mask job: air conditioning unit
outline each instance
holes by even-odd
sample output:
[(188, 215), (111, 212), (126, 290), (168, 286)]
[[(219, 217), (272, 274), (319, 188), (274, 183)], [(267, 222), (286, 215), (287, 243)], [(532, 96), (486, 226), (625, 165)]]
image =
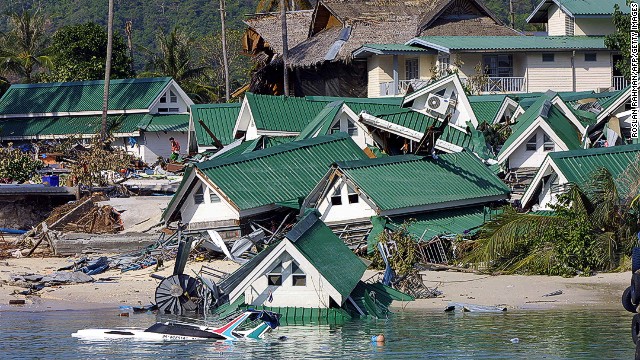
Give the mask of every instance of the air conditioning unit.
[(442, 115), (445, 115), (449, 105), (449, 100), (437, 95), (433, 94), (429, 94), (426, 104), (427, 109)]

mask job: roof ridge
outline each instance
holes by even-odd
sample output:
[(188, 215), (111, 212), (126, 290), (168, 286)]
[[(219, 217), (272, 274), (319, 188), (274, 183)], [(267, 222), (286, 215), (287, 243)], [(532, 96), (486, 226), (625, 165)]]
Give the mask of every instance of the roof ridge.
[(268, 156), (272, 156), (277, 154), (291, 151), (308, 147), (332, 142), (345, 140), (350, 138), (348, 134), (341, 132), (335, 134), (320, 136), (314, 138), (296, 141), (274, 146), (266, 149), (259, 150), (233, 157), (221, 159), (214, 159), (196, 164), (199, 169), (208, 169), (234, 163), (249, 161)]
[[(85, 81), (59, 82), (44, 83), (30, 84), (14, 84), (10, 87), (23, 89), (26, 88), (35, 88), (58, 87), (83, 86), (89, 86), (93, 85), (104, 84), (104, 80), (87, 80)], [(136, 78), (116, 79), (110, 80), (110, 84), (136, 83), (145, 83), (167, 81), (173, 79), (170, 77), (156, 77), (152, 78)]]
[(548, 156), (554, 159), (572, 158), (579, 157), (594, 156), (592, 155), (606, 154), (619, 153), (633, 151), (640, 151), (640, 143), (638, 144), (630, 144), (620, 145), (609, 147), (604, 147), (574, 150), (554, 152), (549, 153)]
[(203, 104), (195, 104), (191, 105), (191, 108), (203, 109), (210, 108), (219, 108), (234, 107), (238, 107), (242, 105), (241, 103), (237, 103), (233, 102), (235, 103), (223, 103)]
[(377, 166), (396, 163), (415, 161), (424, 159), (426, 157), (412, 154), (405, 154), (407, 155), (385, 156), (387, 157), (365, 159), (361, 160), (341, 161), (335, 162), (335, 165), (340, 168), (347, 169), (352, 169), (366, 167)]

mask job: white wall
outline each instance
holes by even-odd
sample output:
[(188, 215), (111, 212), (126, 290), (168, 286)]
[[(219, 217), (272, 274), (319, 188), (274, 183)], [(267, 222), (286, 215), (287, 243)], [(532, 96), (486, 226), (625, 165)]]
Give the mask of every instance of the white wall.
[(358, 121), (351, 118), (348, 114), (341, 110), (337, 119), (335, 119), (331, 125), (331, 129), (336, 123), (340, 122), (340, 132), (348, 133), (349, 125), (357, 127), (357, 134), (350, 136), (353, 140), (360, 148), (364, 149), (369, 145), (373, 145), (374, 143), (365, 125)]
[[(512, 152), (508, 159), (509, 161), (509, 168), (513, 169), (522, 168), (535, 168), (540, 167), (549, 151), (544, 151), (543, 144), (545, 131), (540, 128), (538, 128), (535, 132), (537, 139), (537, 147), (536, 151), (526, 151), (526, 144), (533, 135), (528, 136), (518, 148)], [(559, 151), (562, 149), (554, 141), (554, 151)]]
[(426, 104), (429, 94), (430, 93), (435, 94), (445, 89), (445, 93), (444, 97), (447, 99), (452, 98), (453, 93), (457, 94), (458, 103), (456, 109), (451, 117), (450, 124), (458, 126), (464, 129), (468, 125), (465, 123), (471, 119), (471, 110), (464, 106), (464, 102), (459, 100), (467, 95), (459, 91), (453, 81), (447, 82), (427, 93), (423, 94), (415, 99), (411, 107), (414, 110), (428, 115), (434, 117), (442, 119), (445, 117), (440, 114), (431, 111), (426, 108)]
[[(237, 210), (228, 203), (226, 201), (217, 191), (207, 186), (204, 195), (205, 204), (195, 204), (194, 195), (198, 188), (205, 183), (198, 179), (196, 184), (190, 193), (186, 195), (186, 199), (181, 209), (181, 221), (184, 223), (190, 223), (205, 222), (225, 220), (239, 220), (239, 214)], [(210, 197), (211, 192), (215, 194), (219, 197), (221, 201), (217, 203), (210, 203)]]
[(549, 36), (560, 36), (567, 35), (566, 32), (565, 24), (567, 16), (557, 5), (553, 4), (548, 8), (548, 23), (547, 23)]
[[(357, 203), (349, 204), (348, 197), (348, 189), (342, 178), (338, 178), (329, 189), (326, 194), (323, 194), (317, 206), (317, 208), (321, 214), (321, 219), (328, 224), (368, 218), (377, 214), (375, 212), (359, 195)], [(331, 197), (337, 189), (339, 189), (342, 201), (342, 205), (335, 206), (331, 204)]]
[[(164, 103), (158, 102), (149, 109), (151, 114), (161, 113), (159, 114), (168, 113), (185, 113), (189, 112), (189, 107), (184, 100), (183, 100), (173, 84), (168, 87), (165, 93), (161, 97), (166, 96), (171, 90), (176, 97), (177, 102), (171, 102), (172, 99), (170, 97), (166, 97), (166, 102)], [(177, 108), (177, 111), (161, 111), (161, 109), (168, 109), (170, 108)]]
[(529, 53), (527, 57), (528, 71), (527, 77), (528, 87), (528, 92), (546, 92), (547, 90), (560, 91), (573, 91), (573, 77), (571, 65), (571, 52), (555, 52), (554, 62), (542, 62), (542, 52), (536, 53)]
[(187, 132), (167, 132), (166, 134), (163, 132), (144, 132), (140, 138), (139, 136), (140, 156), (143, 161), (149, 164), (155, 163), (158, 156), (162, 156), (164, 159), (168, 159), (171, 154), (171, 146), (169, 140), (170, 136), (179, 142), (181, 148), (180, 153), (183, 156), (188, 155), (188, 136)]
[(368, 73), (368, 97), (373, 98), (381, 96), (380, 91), (380, 83), (393, 81), (393, 56), (370, 56), (367, 61)]
[(599, 52), (596, 52), (596, 62), (588, 61), (590, 62), (585, 61), (585, 52), (576, 52), (575, 58), (576, 84), (576, 91), (581, 91), (596, 90), (599, 88), (606, 88), (611, 86), (612, 78), (612, 68), (613, 68), (611, 56), (608, 51), (603, 51)]
[(611, 34), (615, 32), (615, 27), (612, 18), (579, 18), (575, 19), (575, 30), (574, 35), (601, 35), (599, 36)]
[[(306, 286), (292, 286), (291, 266), (293, 259), (287, 252), (284, 252), (263, 272), (257, 276), (256, 280), (245, 289), (245, 303), (256, 306), (289, 307), (322, 308), (328, 308), (330, 296), (325, 290), (329, 285), (311, 265), (303, 258), (298, 260), (298, 264), (300, 268), (306, 275)], [(281, 261), (283, 269), (281, 286), (268, 286), (267, 274)], [(271, 302), (268, 301), (270, 294), (273, 298)]]

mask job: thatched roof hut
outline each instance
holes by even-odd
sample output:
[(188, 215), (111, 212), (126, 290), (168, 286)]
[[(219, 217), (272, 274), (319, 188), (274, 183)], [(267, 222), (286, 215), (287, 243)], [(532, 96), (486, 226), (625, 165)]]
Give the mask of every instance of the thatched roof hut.
[[(259, 52), (266, 51), (270, 52), (269, 56), (282, 54), (283, 45), (281, 21), (279, 13), (254, 14), (243, 22), (249, 27), (245, 32), (243, 39), (243, 43), (244, 51), (252, 55), (257, 55)], [(287, 20), (288, 42), (288, 47), (291, 48), (304, 41), (308, 35), (308, 31), (312, 18), (313, 10), (300, 10), (286, 12)]]

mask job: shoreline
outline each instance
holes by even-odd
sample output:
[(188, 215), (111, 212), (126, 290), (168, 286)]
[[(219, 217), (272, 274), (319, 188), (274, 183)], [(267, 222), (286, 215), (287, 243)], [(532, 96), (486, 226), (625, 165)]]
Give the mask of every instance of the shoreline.
[[(620, 297), (623, 290), (629, 286), (631, 271), (620, 273), (601, 273), (588, 277), (565, 278), (556, 276), (493, 275), (481, 275), (448, 271), (427, 271), (422, 273), (425, 285), (443, 292), (438, 298), (420, 299), (407, 303), (393, 302), (392, 311), (413, 310), (443, 311), (449, 302), (453, 302), (492, 306), (499, 305), (511, 310), (609, 309), (621, 310)], [(156, 272), (154, 267), (122, 273), (117, 270), (112, 270), (93, 276), (96, 281), (89, 283), (58, 286), (44, 288), (35, 295), (13, 295), (13, 291), (22, 291), (26, 289), (6, 284), (11, 274), (29, 272), (41, 274), (49, 273), (70, 263), (74, 258), (14, 258), (0, 260), (0, 311), (48, 311), (118, 309), (120, 305), (147, 305), (154, 302), (155, 288), (160, 281), (149, 276), (154, 273), (163, 276), (172, 275), (173, 261), (167, 262), (163, 268)], [(211, 262), (190, 262), (185, 269), (185, 274), (192, 274), (199, 271), (201, 266), (206, 265), (229, 274), (240, 266), (232, 261), (215, 260)], [(9, 305), (10, 299), (26, 299), (26, 305)], [(378, 272), (369, 269), (362, 278), (367, 279)], [(559, 290), (563, 292), (559, 295), (543, 297)], [(110, 278), (115, 281), (99, 280)]]

